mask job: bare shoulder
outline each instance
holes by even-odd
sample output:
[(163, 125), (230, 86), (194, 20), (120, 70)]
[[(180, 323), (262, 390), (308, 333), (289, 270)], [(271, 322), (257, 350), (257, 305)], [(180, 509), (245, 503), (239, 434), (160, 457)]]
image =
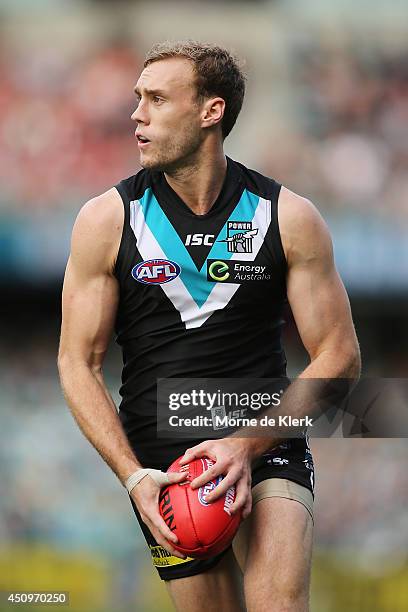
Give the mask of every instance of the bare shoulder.
[(124, 215), (122, 200), (119, 194), (115, 188), (111, 188), (106, 192), (87, 201), (79, 212), (73, 229), (80, 233), (85, 232), (97, 233), (99, 238), (103, 238), (108, 241), (114, 239), (117, 234), (122, 232)]
[(119, 248), (122, 234), (124, 219), (123, 203), (119, 194), (114, 187), (104, 193), (86, 202), (79, 212), (73, 228), (71, 246), (71, 259), (83, 266), (89, 266), (96, 265), (100, 269), (112, 272)]
[(332, 244), (330, 234), (327, 225), (315, 205), (309, 200), (282, 186), (279, 197), (278, 208), (278, 218), (282, 243), (288, 264), (313, 259), (320, 256), (332, 258)]

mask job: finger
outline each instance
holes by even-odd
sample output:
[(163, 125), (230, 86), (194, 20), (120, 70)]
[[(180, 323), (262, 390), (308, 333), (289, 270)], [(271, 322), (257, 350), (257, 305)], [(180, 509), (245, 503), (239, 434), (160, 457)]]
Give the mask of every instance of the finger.
[(218, 476), (223, 474), (224, 471), (226, 471), (225, 464), (221, 462), (217, 462), (200, 475), (195, 478), (190, 484), (191, 488), (195, 489), (206, 484)]
[(188, 472), (184, 471), (182, 472), (168, 472), (169, 482), (168, 484), (172, 484), (184, 481), (188, 478)]
[(179, 460), (179, 465), (184, 465), (188, 463), (194, 459), (200, 457), (205, 456), (208, 450), (206, 441), (186, 450), (183, 457)]
[(244, 519), (250, 512), (252, 504), (252, 496), (250, 484), (248, 478), (243, 478), (236, 482), (236, 494), (234, 503), (231, 505), (230, 510), (231, 514), (235, 514), (241, 510)]
[(185, 555), (176, 549), (171, 545), (167, 539), (162, 536), (160, 531), (152, 527), (150, 530), (157, 543), (170, 553), (172, 555), (177, 557), (181, 559), (185, 559), (187, 555)]
[(237, 481), (239, 477), (239, 473), (235, 472), (230, 472), (215, 488), (211, 493), (206, 496), (206, 501), (209, 503), (213, 503), (227, 492), (230, 487)]
[(249, 495), (247, 499), (247, 501), (242, 510), (242, 514), (243, 518), (247, 518), (250, 514), (252, 510), (253, 505), (252, 488), (252, 478), (250, 473), (248, 480), (248, 486), (250, 494)]
[(247, 518), (250, 514), (252, 510), (252, 493), (248, 498), (248, 499), (242, 510), (242, 518), (243, 520)]
[(178, 544), (178, 538), (176, 534), (172, 531), (170, 529), (157, 510), (150, 510), (148, 517), (148, 521), (151, 526), (160, 533), (162, 537), (169, 541), (171, 543)]

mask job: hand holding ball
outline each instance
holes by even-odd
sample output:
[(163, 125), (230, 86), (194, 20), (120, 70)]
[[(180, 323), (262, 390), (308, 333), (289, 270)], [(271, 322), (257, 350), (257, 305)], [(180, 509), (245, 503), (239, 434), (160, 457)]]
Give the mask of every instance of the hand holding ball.
[(223, 496), (211, 503), (206, 502), (206, 497), (222, 480), (224, 476), (219, 476), (198, 489), (191, 489), (190, 482), (199, 476), (214, 464), (212, 460), (206, 457), (193, 460), (182, 468), (179, 464), (181, 457), (168, 468), (167, 472), (184, 471), (188, 472), (187, 480), (164, 487), (161, 491), (159, 499), (159, 510), (163, 519), (171, 530), (177, 535), (179, 542), (174, 547), (181, 552), (191, 557), (198, 558), (206, 558), (220, 553), (229, 546), (237, 531), (241, 520), (241, 512), (231, 515), (230, 508), (235, 500), (235, 485), (231, 486)]

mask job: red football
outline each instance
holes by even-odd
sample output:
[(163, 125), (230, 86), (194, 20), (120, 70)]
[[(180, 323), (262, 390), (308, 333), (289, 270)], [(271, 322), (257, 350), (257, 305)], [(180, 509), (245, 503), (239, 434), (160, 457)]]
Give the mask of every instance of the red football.
[(159, 509), (161, 515), (171, 530), (178, 536), (179, 543), (173, 546), (188, 556), (196, 558), (206, 558), (220, 553), (228, 547), (237, 531), (241, 520), (241, 512), (231, 515), (229, 510), (235, 499), (235, 485), (231, 486), (224, 495), (213, 503), (207, 503), (205, 498), (222, 480), (224, 476), (219, 476), (198, 489), (191, 489), (190, 482), (214, 464), (212, 460), (206, 457), (193, 460), (186, 466), (179, 466), (180, 457), (168, 467), (168, 472), (188, 471), (188, 479), (184, 482), (169, 485), (162, 489), (159, 500)]

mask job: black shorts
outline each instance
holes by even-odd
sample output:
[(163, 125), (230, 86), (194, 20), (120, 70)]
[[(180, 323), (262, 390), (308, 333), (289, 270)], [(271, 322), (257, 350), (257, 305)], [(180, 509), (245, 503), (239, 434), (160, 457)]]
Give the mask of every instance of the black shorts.
[[(307, 439), (290, 439), (260, 457), (254, 465), (252, 472), (252, 487), (263, 481), (274, 478), (285, 479), (292, 481), (308, 489), (313, 495), (314, 485), (314, 468), (312, 456), (309, 448)], [(144, 523), (132, 499), (130, 498), (131, 503), (151, 553), (152, 561), (162, 580), (169, 580), (191, 576), (201, 573), (215, 566), (220, 560), (231, 548), (230, 546), (220, 554), (207, 559), (194, 559), (188, 558), (184, 560), (172, 555), (157, 543), (150, 531)], [(165, 471), (171, 462), (160, 468)]]

